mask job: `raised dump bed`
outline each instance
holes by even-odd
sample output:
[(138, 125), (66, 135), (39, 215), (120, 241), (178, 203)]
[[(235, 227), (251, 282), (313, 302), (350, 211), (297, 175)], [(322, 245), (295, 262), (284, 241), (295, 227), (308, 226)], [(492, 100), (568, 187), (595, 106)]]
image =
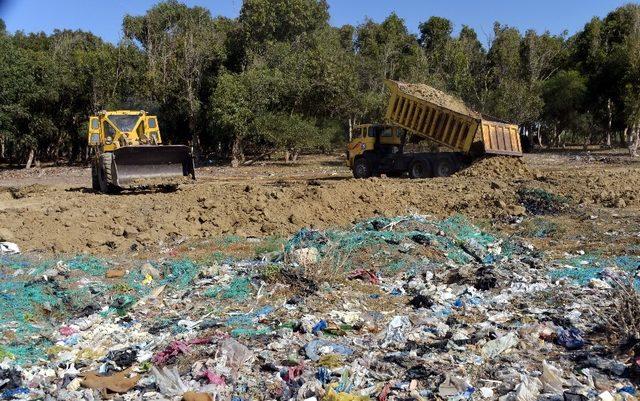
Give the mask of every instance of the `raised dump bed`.
[(517, 125), (485, 119), (481, 114), (471, 109), (461, 100), (427, 85), (423, 84), (411, 84), (388, 80), (386, 82), (391, 94), (386, 114), (386, 120), (407, 130), (414, 134), (444, 146), (454, 151), (468, 153), (472, 149), (481, 148), (484, 153), (519, 156), (523, 154)]

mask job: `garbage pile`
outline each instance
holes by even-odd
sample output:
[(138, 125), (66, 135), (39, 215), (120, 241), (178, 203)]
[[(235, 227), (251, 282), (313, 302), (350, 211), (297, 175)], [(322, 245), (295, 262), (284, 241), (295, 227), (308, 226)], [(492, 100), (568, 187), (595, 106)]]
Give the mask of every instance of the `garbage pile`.
[(640, 347), (636, 338), (623, 349), (596, 313), (610, 303), (611, 279), (622, 273), (635, 274), (640, 267), (639, 256), (601, 258), (595, 255), (568, 255), (564, 260), (552, 260), (521, 239), (484, 232), (458, 216), (439, 221), (423, 215), (365, 220), (348, 229), (320, 231), (303, 229), (276, 249), (259, 239), (230, 239), (228, 248), (256, 250), (254, 255), (239, 257), (218, 251), (203, 254), (204, 245), (182, 253), (170, 250), (149, 261), (107, 260), (83, 256), (53, 262), (36, 255), (17, 254), (0, 256), (0, 399), (87, 400), (303, 400), (312, 401), (423, 400), (427, 399), (529, 401), (539, 400), (634, 400), (640, 375)]

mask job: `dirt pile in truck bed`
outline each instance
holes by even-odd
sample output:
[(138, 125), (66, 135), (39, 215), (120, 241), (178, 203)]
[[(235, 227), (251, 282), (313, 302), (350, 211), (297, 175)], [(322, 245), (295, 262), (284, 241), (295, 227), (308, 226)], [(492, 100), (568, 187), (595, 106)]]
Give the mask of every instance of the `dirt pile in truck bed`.
[(401, 92), (418, 98), (455, 112), (461, 114), (475, 118), (480, 118), (481, 115), (467, 106), (462, 100), (448, 94), (425, 84), (416, 84), (400, 82), (396, 82)]

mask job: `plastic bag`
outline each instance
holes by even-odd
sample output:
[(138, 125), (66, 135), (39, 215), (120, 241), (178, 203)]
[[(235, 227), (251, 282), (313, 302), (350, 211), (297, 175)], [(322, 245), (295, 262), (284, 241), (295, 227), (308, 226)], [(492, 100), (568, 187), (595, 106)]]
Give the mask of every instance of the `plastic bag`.
[(541, 381), (543, 384), (545, 393), (561, 394), (563, 390), (563, 386), (566, 385), (566, 381), (562, 377), (562, 371), (559, 369), (549, 364), (545, 361), (543, 361), (543, 372), (541, 377)]
[(310, 342), (305, 346), (305, 352), (308, 358), (314, 361), (320, 360), (320, 353), (330, 353), (343, 355), (347, 356), (353, 354), (353, 350), (345, 346), (322, 339), (318, 339)]
[(221, 349), (222, 354), (226, 359), (227, 366), (231, 369), (232, 374), (235, 380), (240, 369), (253, 357), (253, 353), (245, 346), (232, 338), (227, 338), (222, 342)]
[(540, 380), (536, 378), (531, 378), (523, 375), (521, 383), (516, 386), (515, 391), (515, 401), (536, 401), (541, 392), (542, 384)]
[(21, 252), (17, 244), (9, 242), (0, 242), (0, 255), (17, 254), (21, 253)]
[(160, 392), (166, 396), (172, 397), (184, 394), (188, 389), (182, 381), (176, 368), (169, 369), (164, 366), (160, 372), (155, 366), (151, 366), (151, 372), (155, 379)]
[(558, 330), (557, 344), (563, 346), (569, 350), (575, 350), (583, 347), (585, 343), (580, 331), (576, 328), (572, 328), (567, 330), (563, 329)]
[(388, 326), (383, 346), (385, 347), (392, 343), (396, 343), (396, 344), (405, 342), (405, 332), (411, 328), (411, 322), (407, 316), (395, 316), (391, 321)]
[(496, 357), (505, 352), (511, 348), (517, 345), (519, 341), (516, 332), (512, 332), (508, 334), (496, 339), (492, 340), (488, 342), (482, 347), (482, 354), (488, 358), (492, 359)]

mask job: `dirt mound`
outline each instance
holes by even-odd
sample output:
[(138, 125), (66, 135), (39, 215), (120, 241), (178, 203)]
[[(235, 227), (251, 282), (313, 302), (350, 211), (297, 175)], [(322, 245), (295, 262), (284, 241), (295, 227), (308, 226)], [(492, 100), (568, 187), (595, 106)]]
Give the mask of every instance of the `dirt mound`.
[(20, 199), (34, 196), (41, 195), (47, 192), (48, 188), (47, 186), (39, 184), (31, 184), (26, 186), (18, 187), (6, 187), (0, 188), (0, 193), (10, 193), (13, 199)]
[(535, 173), (523, 162), (522, 158), (503, 156), (489, 156), (476, 161), (472, 165), (456, 174), (457, 176), (466, 177), (481, 177), (487, 179), (534, 179)]
[[(206, 176), (201, 169), (199, 180), (182, 185), (172, 192), (152, 188), (115, 195), (96, 194), (89, 189), (90, 178), (88, 169), (82, 185), (64, 187), (57, 181), (50, 185), (24, 186), (19, 192), (9, 189), (0, 190), (0, 225), (24, 251), (35, 250), (60, 253), (127, 254), (133, 249), (142, 254), (168, 250), (182, 243), (214, 243), (217, 237), (286, 236), (304, 227), (323, 228), (349, 226), (352, 222), (370, 218), (417, 214), (445, 217), (460, 213), (473, 221), (502, 219), (508, 223), (512, 215), (531, 214), (518, 205), (518, 188), (535, 188), (567, 198), (573, 204), (591, 208), (615, 208), (616, 213), (634, 213), (640, 205), (637, 189), (640, 185), (640, 167), (585, 168), (581, 165), (566, 167), (551, 159), (534, 165), (544, 173), (544, 179), (533, 179), (534, 174), (519, 158), (493, 157), (480, 160), (465, 171), (451, 177), (425, 180), (383, 179), (356, 180), (349, 178), (345, 166), (329, 160), (309, 165), (250, 167), (233, 170), (233, 176), (224, 175), (224, 169), (211, 168), (214, 174)], [(601, 210), (587, 212), (593, 215), (602, 215)], [(588, 222), (600, 223), (600, 217)], [(529, 156), (523, 159), (531, 165)], [(637, 227), (628, 231), (636, 233)]]
[(416, 84), (397, 82), (396, 83), (402, 92), (434, 104), (461, 114), (480, 119), (481, 115), (467, 106), (462, 100), (427, 85), (423, 84)]

